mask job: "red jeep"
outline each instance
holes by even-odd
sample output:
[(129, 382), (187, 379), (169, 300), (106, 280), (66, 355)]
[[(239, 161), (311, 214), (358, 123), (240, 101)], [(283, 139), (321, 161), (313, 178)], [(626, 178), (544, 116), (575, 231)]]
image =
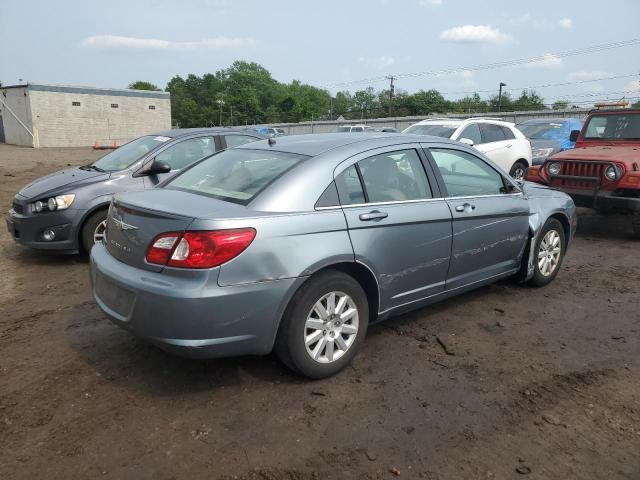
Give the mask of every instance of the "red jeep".
[(575, 148), (558, 153), (547, 159), (542, 165), (529, 168), (526, 180), (540, 183), (554, 187), (565, 192), (571, 196), (577, 206), (593, 208), (602, 213), (619, 213), (631, 215), (633, 228), (636, 237), (640, 239), (640, 109), (618, 109), (605, 111), (599, 110), (590, 112), (581, 131), (575, 130), (571, 132), (571, 139), (576, 141)]

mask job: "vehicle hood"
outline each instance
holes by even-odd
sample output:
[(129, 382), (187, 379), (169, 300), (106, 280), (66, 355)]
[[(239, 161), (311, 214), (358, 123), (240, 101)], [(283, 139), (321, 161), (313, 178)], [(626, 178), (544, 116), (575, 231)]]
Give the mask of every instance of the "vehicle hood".
[(559, 141), (551, 139), (530, 139), (530, 141), (532, 148), (551, 148), (557, 151), (561, 150), (562, 147)]
[(71, 189), (98, 182), (108, 179), (111, 175), (106, 172), (100, 172), (93, 170), (85, 170), (78, 167), (72, 167), (40, 178), (27, 185), (19, 191), (19, 195), (28, 199), (35, 199), (62, 193), (72, 193)]
[(571, 150), (564, 151), (557, 154), (552, 157), (553, 159), (564, 160), (562, 159), (573, 160), (600, 160), (604, 161), (633, 162), (640, 162), (640, 146), (632, 146), (616, 145), (614, 146), (604, 146), (578, 147)]
[(552, 196), (556, 196), (561, 193), (556, 189), (540, 184), (533, 182), (526, 181), (523, 185), (523, 190), (527, 197), (532, 198), (547, 197)]
[(204, 219), (235, 218), (246, 217), (249, 211), (245, 206), (213, 198), (208, 196), (175, 189), (163, 188), (158, 188), (149, 190), (126, 192), (114, 195), (114, 201), (132, 207), (186, 217)]

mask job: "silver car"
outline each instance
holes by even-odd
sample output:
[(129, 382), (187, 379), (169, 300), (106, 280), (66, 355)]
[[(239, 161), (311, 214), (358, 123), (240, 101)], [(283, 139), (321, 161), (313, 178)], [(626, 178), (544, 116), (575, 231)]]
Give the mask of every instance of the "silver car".
[(364, 340), (368, 325), (509, 276), (542, 287), (556, 276), (576, 228), (576, 209), (569, 195), (534, 184), (516, 182), (475, 149), (443, 138), (398, 134), (362, 133), (303, 135), (254, 142), (208, 157), (178, 175), (162, 188), (115, 195), (110, 208), (105, 243), (91, 249), (91, 273), (94, 296), (99, 306), (117, 325), (169, 351), (192, 357), (214, 357), (275, 352), (285, 364), (306, 377), (319, 378), (334, 374), (349, 364)]

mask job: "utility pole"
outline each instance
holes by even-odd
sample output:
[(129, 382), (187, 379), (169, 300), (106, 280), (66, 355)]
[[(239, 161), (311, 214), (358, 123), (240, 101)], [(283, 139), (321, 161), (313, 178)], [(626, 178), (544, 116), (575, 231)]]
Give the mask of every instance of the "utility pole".
[(225, 103), (224, 100), (224, 93), (222, 92), (221, 91), (219, 100), (217, 100), (217, 102), (219, 106), (219, 126), (222, 126), (222, 110)]
[(501, 107), (502, 91), (502, 87), (507, 86), (507, 84), (502, 82), (500, 82), (499, 86), (499, 90), (498, 107), (498, 112), (501, 112)]
[(389, 100), (390, 101), (389, 108), (389, 113), (391, 117), (393, 113), (393, 107), (394, 91), (395, 87), (394, 86), (394, 82), (397, 78), (397, 77), (393, 75), (389, 75), (389, 76), (384, 77), (390, 81)]

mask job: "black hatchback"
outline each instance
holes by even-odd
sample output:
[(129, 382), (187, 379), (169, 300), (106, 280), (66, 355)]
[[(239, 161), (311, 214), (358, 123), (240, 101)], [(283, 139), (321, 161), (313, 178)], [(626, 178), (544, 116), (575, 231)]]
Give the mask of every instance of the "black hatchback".
[(108, 206), (114, 194), (125, 191), (151, 188), (173, 176), (186, 167), (218, 151), (261, 139), (267, 138), (254, 131), (219, 128), (202, 129), (177, 129), (140, 137), (118, 148), (92, 164), (69, 168), (38, 179), (21, 189), (15, 197), (6, 220), (8, 229), (15, 241), (25, 246), (41, 250), (74, 251), (89, 251), (96, 242), (102, 241), (106, 224)]

